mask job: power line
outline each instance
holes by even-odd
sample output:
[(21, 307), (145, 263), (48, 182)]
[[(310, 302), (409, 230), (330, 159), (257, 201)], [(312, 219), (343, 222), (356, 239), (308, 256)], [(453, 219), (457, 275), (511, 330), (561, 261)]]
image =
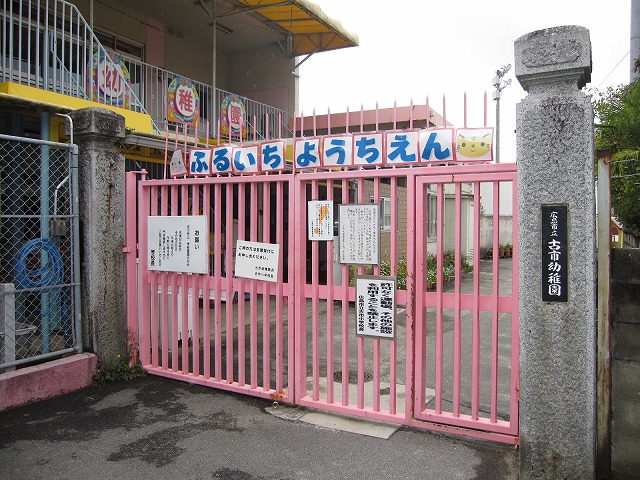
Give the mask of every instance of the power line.
[(598, 86), (597, 88), (598, 90), (601, 86), (617, 68), (624, 59), (629, 55), (630, 51), (629, 49), (629, 51), (625, 53), (625, 54), (615, 66), (609, 73), (602, 81)]

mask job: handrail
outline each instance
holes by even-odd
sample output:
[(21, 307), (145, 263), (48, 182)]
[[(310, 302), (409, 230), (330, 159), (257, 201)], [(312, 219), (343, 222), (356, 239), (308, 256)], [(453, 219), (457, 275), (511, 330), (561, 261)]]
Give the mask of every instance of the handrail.
[[(30, 2), (14, 2), (4, 2), (0, 15), (2, 28), (1, 58), (2, 80), (105, 103), (144, 113), (148, 113), (124, 75), (120, 65), (115, 62), (102, 45), (76, 6), (63, 0), (42, 1), (34, 0)], [(106, 87), (97, 92), (94, 77), (104, 80)], [(110, 81), (119, 88), (109, 88)], [(160, 131), (154, 123), (155, 131)]]

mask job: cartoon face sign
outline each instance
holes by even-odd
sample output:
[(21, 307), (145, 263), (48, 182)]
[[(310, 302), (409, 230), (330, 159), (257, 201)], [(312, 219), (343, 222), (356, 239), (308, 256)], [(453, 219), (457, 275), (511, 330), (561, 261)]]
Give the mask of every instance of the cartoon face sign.
[(470, 130), (457, 130), (456, 145), (457, 159), (491, 160), (492, 134), (491, 130), (486, 129)]
[(175, 150), (172, 155), (170, 165), (170, 175), (173, 176), (183, 175), (187, 173), (184, 161), (183, 152), (182, 150)]

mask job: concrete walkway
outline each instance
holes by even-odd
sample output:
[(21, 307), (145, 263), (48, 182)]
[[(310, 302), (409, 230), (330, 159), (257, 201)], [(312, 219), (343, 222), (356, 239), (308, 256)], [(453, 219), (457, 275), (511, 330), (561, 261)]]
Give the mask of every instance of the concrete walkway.
[(380, 436), (378, 425), (355, 419), (349, 428), (362, 433), (342, 432), (343, 419), (332, 416), (317, 419), (318, 412), (282, 406), (275, 408), (269, 401), (218, 391), (210, 388), (149, 376), (140, 379), (87, 389), (31, 405), (0, 413), (0, 473), (4, 479), (64, 479), (73, 478), (96, 479), (225, 479), (248, 480), (295, 479), (515, 479), (518, 471), (518, 451), (512, 447), (486, 442), (473, 441), (403, 427)]

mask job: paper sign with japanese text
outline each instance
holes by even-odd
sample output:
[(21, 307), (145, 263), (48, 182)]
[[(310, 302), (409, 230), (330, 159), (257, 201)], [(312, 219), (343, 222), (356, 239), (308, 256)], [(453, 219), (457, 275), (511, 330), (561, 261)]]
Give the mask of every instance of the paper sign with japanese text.
[(192, 148), (189, 152), (189, 174), (195, 176), (209, 176), (211, 173), (210, 165), (211, 163), (212, 149)]
[(307, 138), (305, 139), (300, 139), (295, 141), (294, 150), (294, 163), (296, 169), (317, 168), (321, 167), (320, 147), (321, 143), (319, 138)]
[(209, 247), (209, 234), (206, 216), (196, 215), (192, 216), (148, 216), (148, 270), (157, 271), (204, 274), (208, 273)]
[(255, 173), (259, 171), (258, 152), (258, 145), (233, 147), (232, 154), (233, 161), (232, 163), (234, 173)]
[(443, 129), (423, 130), (420, 131), (419, 142), (420, 162), (445, 162), (453, 160), (455, 151), (454, 144), (454, 129), (450, 128), (441, 128)]
[(273, 141), (267, 141), (260, 144), (260, 170), (263, 172), (276, 171), (285, 170), (285, 141), (281, 140), (275, 140)]
[(323, 137), (322, 162), (322, 166), (327, 167), (347, 167), (353, 165), (352, 140), (351, 136), (342, 136), (329, 136)]
[(420, 158), (419, 147), (419, 130), (406, 130), (404, 131), (394, 131), (386, 133), (386, 158), (385, 163), (388, 165), (405, 165), (418, 163)]
[(333, 201), (308, 201), (308, 239), (312, 241), (333, 240)]
[(382, 165), (384, 160), (383, 155), (383, 134), (376, 132), (366, 132), (368, 133), (357, 134), (353, 134), (353, 165), (360, 166), (369, 166)]
[(233, 147), (230, 145), (222, 145), (213, 148), (212, 152), (211, 169), (212, 173), (232, 173), (232, 153)]
[(396, 291), (396, 278), (381, 276), (357, 276), (356, 281), (356, 334), (360, 335), (395, 339)]
[(235, 259), (235, 276), (238, 277), (274, 282), (278, 281), (279, 254), (280, 248), (278, 244), (262, 243), (237, 240), (236, 244)]
[(380, 256), (380, 204), (348, 204), (340, 205), (339, 216), (339, 241), (340, 263), (345, 264), (368, 265), (378, 265)]

